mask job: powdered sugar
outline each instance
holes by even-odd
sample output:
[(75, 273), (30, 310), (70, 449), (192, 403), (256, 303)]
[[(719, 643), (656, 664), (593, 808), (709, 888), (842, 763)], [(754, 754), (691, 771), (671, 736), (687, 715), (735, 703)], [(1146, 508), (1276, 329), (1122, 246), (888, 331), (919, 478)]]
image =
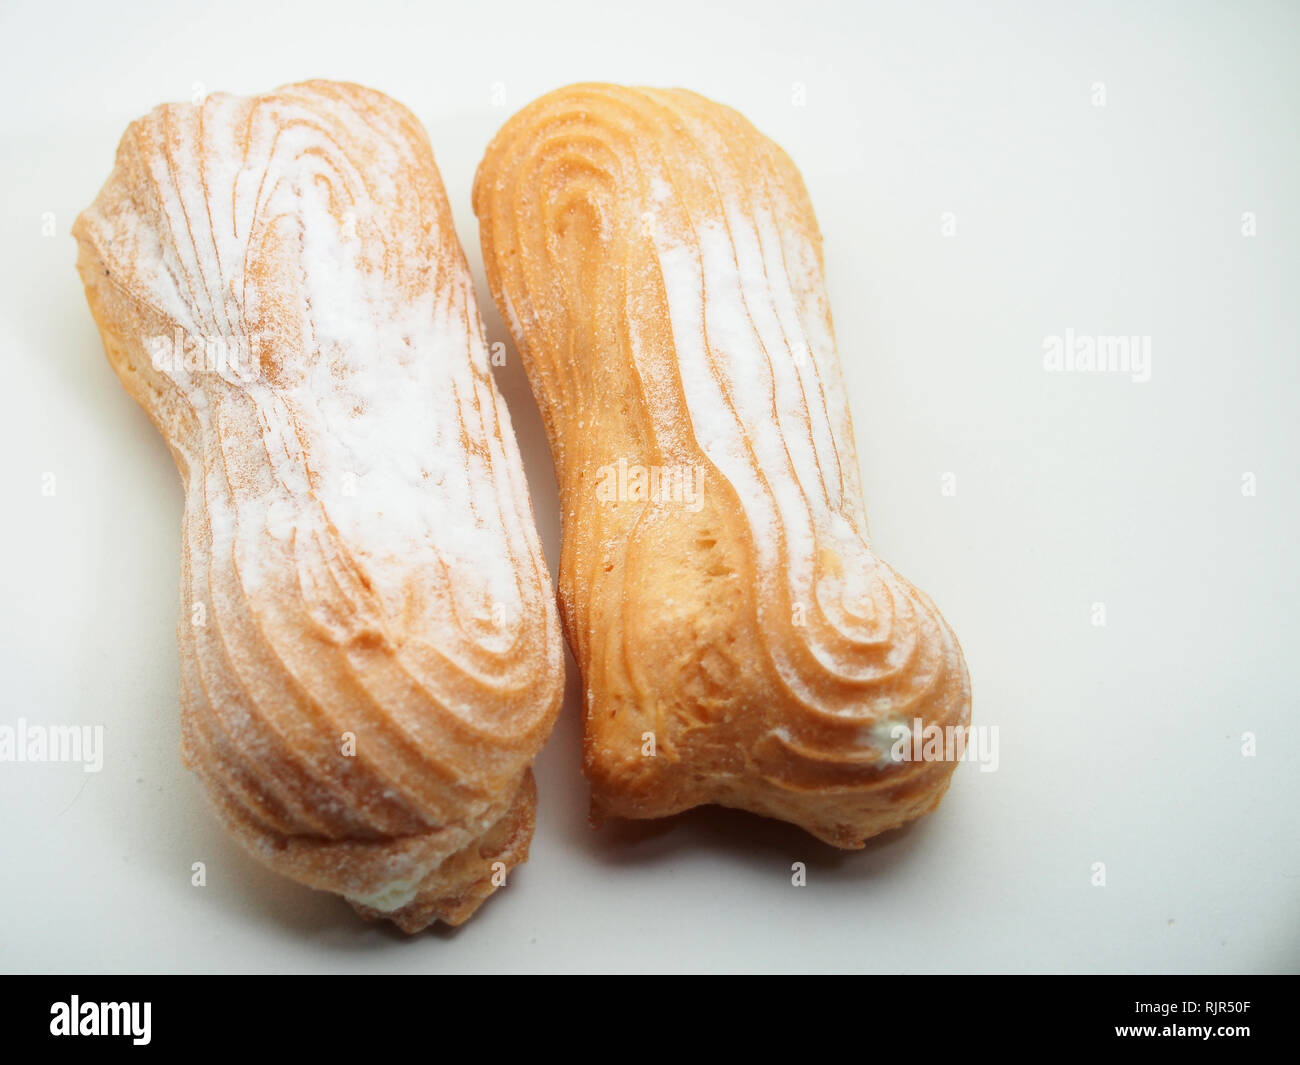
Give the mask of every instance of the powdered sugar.
[[(261, 490), (242, 496), (234, 521), (215, 520), (213, 538), (241, 537), (241, 578), (256, 583), (260, 569), (255, 542), (262, 534), (280, 542), (332, 527), (394, 613), (407, 609), (410, 585), (429, 586), (439, 572), (457, 574), (448, 587), (467, 616), (521, 618), (515, 562), (530, 514), (521, 478), (493, 474), (519, 462), (491, 376), (470, 280), (450, 235), (421, 223), (413, 214), (431, 207), (394, 183), (393, 175), (412, 166), (410, 141), (341, 103), (322, 115), (319, 101), (284, 95), (253, 101), (226, 95), (211, 95), (201, 107), (163, 108), (140, 125), (144, 138), (167, 138), (168, 153), (146, 152), (158, 200), (151, 211), (120, 211), (96, 223), (113, 234), (113, 256), (128, 264), (141, 297), (180, 325), (188, 336), (214, 336), (245, 345), (255, 361), (253, 375), (172, 367), (166, 370), (210, 435), (220, 393), (245, 395), (260, 414), (260, 436), (272, 476)], [(499, 634), (506, 647), (512, 636), (508, 623)]]
[[(736, 490), (753, 532), (760, 580), (785, 582), (790, 602), (821, 611), (841, 637), (866, 638), (883, 620), (874, 616), (872, 591), (881, 574), (860, 529), (862, 508), (855, 473), (841, 470), (855, 463), (838, 366), (821, 296), (820, 264), (815, 252), (800, 235), (784, 233), (771, 213), (744, 211), (730, 201), (726, 218), (695, 219), (689, 231), (657, 225), (653, 233), (672, 326), (680, 382), (698, 446)], [(844, 653), (844, 644), (818, 641), (810, 627), (803, 634), (813, 654), (841, 675), (865, 677), (881, 667)], [(795, 690), (805, 690), (796, 670), (774, 646), (778, 667)]]

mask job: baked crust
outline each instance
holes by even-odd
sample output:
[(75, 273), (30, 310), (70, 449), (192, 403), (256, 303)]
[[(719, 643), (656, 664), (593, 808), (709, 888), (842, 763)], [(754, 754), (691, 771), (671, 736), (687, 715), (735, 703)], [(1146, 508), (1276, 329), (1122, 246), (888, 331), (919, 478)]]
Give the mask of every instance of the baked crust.
[(365, 916), (386, 915), (407, 931), (465, 920), (529, 849), (536, 800), (530, 765), (555, 720), (564, 686), (559, 624), (509, 416), (491, 375), (471, 280), (426, 135), (409, 111), (377, 92), (345, 83), (312, 81), (251, 98), (214, 94), (197, 105), (163, 105), (127, 128), (110, 179), (76, 223), (78, 268), (111, 365), (155, 423), (173, 453), (185, 485), (180, 625), (182, 754), (232, 835), (262, 862), (304, 884), (346, 896)]
[(511, 118), (490, 144), (475, 179), (474, 200), (491, 292), (513, 332), (549, 435), (563, 506), (560, 612), (584, 681), (584, 768), (591, 785), (593, 817), (653, 818), (712, 802), (790, 821), (835, 846), (850, 847), (934, 809), (947, 787), (955, 761), (894, 760), (896, 728), (967, 726), (970, 710), (969, 677), (955, 636), (929, 599), (874, 555), (869, 545), (852, 430), (824, 287), (820, 233), (800, 175), (785, 153), (736, 112), (690, 92), (583, 83), (550, 93)]

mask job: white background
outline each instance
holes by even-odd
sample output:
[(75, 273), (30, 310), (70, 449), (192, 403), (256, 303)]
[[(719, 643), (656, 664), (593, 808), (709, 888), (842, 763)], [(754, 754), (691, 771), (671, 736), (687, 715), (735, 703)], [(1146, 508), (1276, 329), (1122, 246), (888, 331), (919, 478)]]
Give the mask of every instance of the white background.
[[(0, 506), (0, 723), (105, 724), (106, 767), (0, 764), (0, 968), (5, 970), (502, 971), (520, 970), (1295, 971), (1300, 967), (1300, 840), (1296, 664), (1300, 137), (1300, 11), (1295, 4), (741, 4), (733, 14), (704, 3), (309, 3), (14, 4), (0, 6)], [(181, 492), (167, 449), (108, 369), (75, 272), (71, 222), (106, 177), (128, 120), (201, 87), (251, 93), (314, 75), (361, 81), (405, 101), (427, 126), (477, 279), (490, 338), (507, 338), (486, 293), (469, 190), (480, 153), (506, 116), (545, 90), (583, 79), (689, 87), (739, 108), (802, 167), (825, 235), (830, 288), (877, 550), (935, 598), (963, 642), (973, 680), (976, 723), (1000, 728), (998, 772), (963, 765), (937, 814), (854, 853), (837, 853), (788, 826), (726, 811), (698, 811), (665, 825), (587, 827), (573, 675), (564, 716), (537, 764), (541, 799), (533, 857), (466, 927), (408, 939), (259, 867), (224, 836), (178, 757), (176, 624)], [(1151, 336), (1152, 380), (1045, 373), (1043, 339), (1066, 332)], [(549, 558), (557, 559), (558, 520), (549, 456), (514, 354), (500, 379), (512, 409)], [(189, 886), (194, 860), (207, 862), (208, 887)], [(807, 863), (807, 887), (791, 886), (791, 862)], [(1254, 212), (1258, 235), (1242, 236), (1242, 213)], [(1093, 862), (1105, 862), (1106, 887), (1091, 884)], [(44, 473), (56, 473), (57, 495), (41, 495)]]

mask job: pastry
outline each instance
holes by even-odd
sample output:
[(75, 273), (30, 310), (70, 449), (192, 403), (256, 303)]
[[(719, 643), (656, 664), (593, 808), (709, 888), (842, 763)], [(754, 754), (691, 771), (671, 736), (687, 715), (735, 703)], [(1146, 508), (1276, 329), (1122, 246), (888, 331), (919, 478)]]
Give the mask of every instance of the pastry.
[(184, 482), (180, 647), (182, 756), (234, 838), (269, 867), (311, 887), (341, 894), (366, 917), (386, 917), (410, 933), (439, 920), (458, 925), (527, 857), (536, 803), (531, 764), (556, 718), (564, 680), (560, 630), (510, 419), (492, 378), (470, 276), (426, 135), (409, 111), (377, 92), (345, 83), (311, 81), (250, 98), (213, 94), (198, 105), (163, 105), (127, 128), (109, 181), (75, 225), (79, 272), (110, 363), (167, 441)]
[(788, 157), (739, 114), (691, 92), (583, 84), (550, 93), (511, 118), (489, 145), (476, 177), (474, 201), (491, 291), (514, 335), (549, 434), (564, 515), (559, 608), (584, 686), (584, 768), (591, 785), (593, 817), (655, 818), (702, 804), (721, 804), (792, 822), (828, 843), (848, 849), (934, 809), (947, 787), (956, 759), (911, 757), (922, 745), (897, 742), (910, 734), (963, 739), (971, 710), (968, 674), (956, 638), (930, 600), (874, 555), (870, 545), (852, 431), (825, 292), (820, 233), (800, 175)]

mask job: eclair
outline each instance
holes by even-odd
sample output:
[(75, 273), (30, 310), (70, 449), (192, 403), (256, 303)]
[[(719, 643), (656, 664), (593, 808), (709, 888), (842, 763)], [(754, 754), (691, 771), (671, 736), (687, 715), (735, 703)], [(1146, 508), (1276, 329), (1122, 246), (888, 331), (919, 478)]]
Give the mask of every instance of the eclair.
[(559, 486), (563, 524), (559, 596), (562, 623), (583, 678), (584, 770), (590, 783), (593, 817), (660, 818), (703, 804), (720, 804), (791, 822), (830, 844), (848, 849), (933, 810), (947, 790), (955, 758), (910, 758), (912, 734), (964, 735), (970, 719), (970, 680), (956, 637), (930, 599), (875, 555), (870, 544), (853, 434), (826, 295), (821, 235), (801, 176), (787, 155), (737, 112), (690, 92), (583, 83), (545, 95), (511, 118), (491, 142), (475, 176), (474, 205), (491, 292), (513, 334), (545, 423)]
[(127, 128), (109, 181), (75, 224), (80, 275), (111, 366), (163, 435), (184, 481), (179, 639), (181, 752), (228, 831), (258, 860), (304, 885), (342, 895), (364, 916), (388, 918), (406, 931), (463, 922), (527, 855), (537, 804), (531, 764), (555, 721), (564, 684), (560, 628), (510, 418), (493, 380), (469, 272), (427, 136), (410, 111), (377, 92), (343, 82), (311, 81), (248, 98), (217, 93), (196, 104), (161, 106)]

